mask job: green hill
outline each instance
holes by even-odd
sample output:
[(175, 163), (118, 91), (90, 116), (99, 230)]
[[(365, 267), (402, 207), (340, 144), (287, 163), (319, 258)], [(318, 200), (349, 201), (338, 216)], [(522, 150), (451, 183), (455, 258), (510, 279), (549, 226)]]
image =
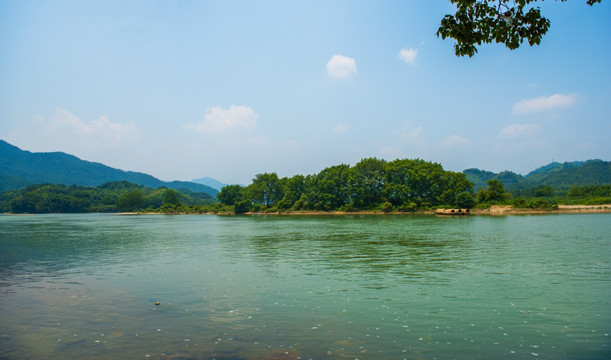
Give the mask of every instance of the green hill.
[(476, 169), (471, 169), (463, 170), (463, 172), (467, 177), (467, 179), (473, 183), (476, 191), (483, 188), (487, 188), (487, 181), (490, 180), (497, 179), (503, 182), (507, 190), (517, 189), (522, 187), (526, 178), (520, 175), (510, 171), (504, 171), (500, 173), (495, 173), (488, 171)]
[(42, 183), (87, 186), (95, 187), (109, 182), (120, 181), (126, 181), (151, 188), (167, 187), (178, 190), (186, 190), (196, 193), (206, 193), (215, 198), (217, 190), (205, 185), (181, 181), (165, 182), (150, 175), (138, 172), (125, 171), (117, 169), (98, 163), (86, 161), (62, 152), (36, 153), (22, 150), (0, 139), (0, 192), (18, 189), (29, 185)]
[(596, 160), (581, 161), (560, 163), (554, 162), (537, 169), (524, 176), (508, 171), (497, 173), (476, 169), (468, 169), (463, 172), (474, 185), (476, 191), (481, 188), (487, 188), (487, 180), (496, 179), (501, 180), (505, 185), (507, 191), (518, 193), (527, 189), (537, 188), (543, 186), (550, 186), (557, 191), (564, 192), (568, 191), (572, 186), (587, 186), (611, 184), (611, 162), (595, 159)]
[(602, 185), (611, 183), (611, 162), (599, 160), (590, 160), (583, 162), (573, 162), (560, 164), (546, 171), (530, 173), (527, 177), (529, 186), (549, 185), (558, 190), (568, 190), (572, 185), (583, 186)]

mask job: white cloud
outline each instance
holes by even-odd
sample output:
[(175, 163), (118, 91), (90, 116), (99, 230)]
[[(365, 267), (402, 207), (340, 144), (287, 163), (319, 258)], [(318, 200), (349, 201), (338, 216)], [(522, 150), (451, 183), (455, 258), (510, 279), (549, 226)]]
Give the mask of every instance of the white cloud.
[(418, 49), (408, 48), (405, 48), (401, 49), (397, 56), (400, 59), (407, 64), (414, 66), (415, 66), (415, 61), (417, 57), (418, 53)]
[(403, 151), (402, 152), (399, 148), (388, 146), (382, 146), (382, 147), (378, 149), (378, 153), (384, 158), (398, 159), (404, 157), (405, 157)]
[[(116, 123), (103, 116), (93, 120), (84, 120), (63, 108), (57, 107), (54, 113), (49, 117), (38, 115), (30, 122), (24, 122), (21, 128), (13, 131), (9, 137), (9, 142), (29, 151), (62, 151), (90, 161), (98, 161), (110, 166), (123, 168), (128, 158), (127, 154), (133, 155), (134, 149), (138, 148), (140, 135), (137, 128), (131, 123)], [(132, 167), (130, 170), (139, 170)]]
[(326, 66), (328, 76), (336, 78), (346, 78), (353, 74), (357, 72), (356, 64), (355, 59), (341, 55), (333, 55), (329, 61)]
[(203, 133), (214, 134), (235, 130), (242, 131), (246, 130), (251, 131), (256, 127), (256, 123), (259, 116), (254, 112), (252, 108), (245, 106), (239, 106), (231, 105), (228, 110), (218, 107), (214, 107), (209, 109), (202, 122), (188, 125), (187, 127)]
[(419, 139), (421, 139), (421, 135), (422, 135), (424, 130), (422, 126), (417, 126), (414, 122), (410, 120), (405, 120), (404, 124), (399, 133), (399, 137), (413, 141)]
[(541, 127), (537, 124), (511, 124), (501, 130), (501, 135), (508, 137), (531, 136), (536, 135), (539, 131)]
[(338, 123), (333, 129), (334, 132), (339, 133), (344, 133), (348, 131), (348, 126), (342, 123)]
[(420, 126), (413, 128), (405, 128), (403, 132), (402, 132), (400, 136), (406, 138), (410, 139), (414, 139), (419, 138), (423, 131), (423, 128)]
[(528, 114), (547, 110), (551, 110), (571, 107), (575, 105), (577, 101), (577, 95), (573, 93), (568, 94), (556, 94), (546, 97), (541, 97), (521, 100), (515, 103), (512, 108), (512, 113), (517, 114)]
[(90, 121), (84, 121), (67, 110), (60, 107), (57, 107), (53, 116), (46, 127), (49, 132), (57, 133), (58, 132), (64, 135), (61, 137), (70, 136), (75, 136), (86, 142), (85, 138), (94, 138), (100, 141), (106, 141), (116, 145), (122, 140), (132, 131), (133, 127), (129, 124), (125, 125), (111, 122), (107, 117), (101, 115), (98, 119)]
[(471, 142), (470, 141), (470, 140), (460, 135), (454, 134), (456, 135), (451, 135), (442, 140), (441, 145), (443, 148), (447, 148), (460, 147), (466, 145)]

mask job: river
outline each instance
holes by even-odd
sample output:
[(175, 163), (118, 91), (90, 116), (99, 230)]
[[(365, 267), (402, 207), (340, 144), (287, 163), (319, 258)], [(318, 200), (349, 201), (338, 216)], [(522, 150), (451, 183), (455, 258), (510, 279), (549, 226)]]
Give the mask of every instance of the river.
[(337, 216), (121, 216), (104, 214), (0, 216), (0, 359), (429, 359), (611, 359), (611, 214), (446, 217), (409, 215)]

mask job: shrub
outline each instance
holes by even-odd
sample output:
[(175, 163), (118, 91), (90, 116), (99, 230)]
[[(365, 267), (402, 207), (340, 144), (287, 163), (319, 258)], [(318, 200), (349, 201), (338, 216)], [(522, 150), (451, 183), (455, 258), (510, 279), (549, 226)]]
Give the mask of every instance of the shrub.
[(596, 205), (611, 204), (611, 197), (595, 196), (587, 201), (586, 204), (589, 205)]
[(557, 205), (545, 200), (538, 198), (539, 199), (534, 199), (529, 202), (529, 207), (535, 209), (557, 209), (558, 207)]
[(554, 195), (554, 190), (551, 186), (547, 185), (548, 186), (542, 186), (538, 188), (534, 191), (534, 196), (537, 197), (550, 197)]
[(383, 203), (379, 206), (379, 209), (383, 212), (387, 213), (392, 211), (393, 209), (393, 205), (389, 202), (388, 201)]
[(308, 197), (307, 198), (306, 194), (302, 194), (299, 200), (296, 201), (292, 208), (292, 209), (297, 210), (304, 210), (309, 208), (309, 204)]
[(516, 198), (513, 202), (513, 204), (512, 205), (517, 208), (525, 208), (529, 206), (529, 202), (524, 198)]
[(460, 208), (471, 208), (477, 204), (477, 200), (476, 200), (475, 196), (468, 192), (461, 192), (456, 195), (456, 205)]
[(354, 205), (351, 203), (341, 206), (338, 210), (341, 211), (346, 212), (350, 212), (355, 211)]
[(397, 211), (404, 212), (413, 212), (417, 209), (417, 205), (413, 202), (411, 202), (409, 203), (403, 204), (397, 207)]
[(250, 205), (251, 207), (250, 201), (246, 200), (241, 201), (237, 202), (236, 202), (234, 206), (234, 212), (237, 214), (242, 214), (248, 212), (250, 209)]

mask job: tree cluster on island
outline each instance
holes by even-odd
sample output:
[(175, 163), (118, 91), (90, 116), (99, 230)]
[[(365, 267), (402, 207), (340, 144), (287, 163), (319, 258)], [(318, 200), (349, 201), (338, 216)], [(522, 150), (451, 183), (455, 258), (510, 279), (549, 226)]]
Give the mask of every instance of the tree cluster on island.
[(475, 196), (473, 192), (473, 184), (467, 180), (464, 174), (444, 170), (440, 164), (419, 160), (401, 159), (388, 162), (377, 158), (365, 158), (352, 167), (345, 164), (328, 167), (316, 174), (304, 176), (299, 174), (289, 178), (279, 178), (276, 173), (257, 174), (249, 186), (232, 185), (224, 187), (217, 195), (220, 202), (234, 207), (236, 214), (251, 211), (299, 210), (332, 211), (380, 210), (385, 211), (413, 211), (418, 208), (442, 205), (461, 207), (470, 207), (475, 205)]
[(513, 194), (505, 190), (503, 182), (497, 179), (487, 180), (487, 186), (474, 193), (473, 184), (467, 178), (465, 174), (444, 170), (440, 164), (417, 159), (401, 159), (388, 162), (377, 158), (368, 158), (362, 160), (352, 167), (344, 164), (329, 167), (316, 174), (279, 178), (276, 173), (264, 173), (256, 175), (251, 184), (246, 186), (230, 185), (222, 188), (217, 197), (222, 204), (233, 208), (235, 213), (258, 212), (307, 211), (356, 211), (409, 212), (442, 207), (455, 208), (489, 207), (494, 204), (506, 204), (524, 208), (552, 208), (559, 203), (600, 204), (611, 203), (611, 185), (601, 185), (580, 187), (575, 185), (567, 192), (558, 192), (550, 186), (541, 185), (531, 188), (523, 188), (520, 193)]

